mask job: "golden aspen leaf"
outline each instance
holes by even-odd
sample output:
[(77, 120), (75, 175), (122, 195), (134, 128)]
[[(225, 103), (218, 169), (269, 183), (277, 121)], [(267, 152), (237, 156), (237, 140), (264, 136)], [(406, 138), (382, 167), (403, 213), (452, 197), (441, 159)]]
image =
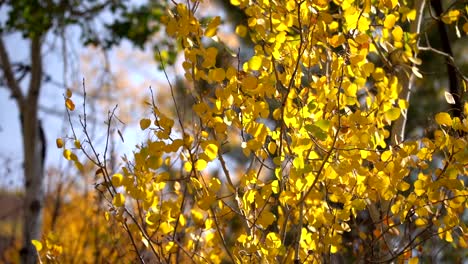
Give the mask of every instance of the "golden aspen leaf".
[(403, 39), (403, 31), (401, 27), (400, 26), (396, 26), (392, 31), (392, 34), (394, 41), (399, 42)]
[(354, 209), (358, 210), (362, 210), (366, 208), (366, 204), (364, 200), (362, 199), (354, 199), (351, 204)]
[(436, 123), (443, 126), (450, 126), (452, 125), (452, 121), (451, 117), (448, 113), (444, 112), (441, 112), (441, 113), (436, 114), (435, 119)]
[(203, 196), (199, 201), (198, 199), (197, 203), (198, 207), (203, 210), (206, 211), (212, 206), (216, 199), (216, 196), (211, 194)]
[(454, 241), (453, 240), (452, 233), (449, 231), (448, 230), (445, 234), (445, 240), (450, 243)]
[(399, 108), (391, 108), (385, 112), (385, 118), (389, 121), (393, 121), (397, 120), (400, 116), (401, 112)]
[(451, 10), (442, 16), (442, 21), (447, 24), (450, 24), (458, 20), (458, 18), (460, 15), (461, 14), (459, 10), (455, 9), (456, 10)]
[(144, 130), (148, 128), (151, 124), (151, 120), (149, 119), (144, 118), (146, 119), (141, 119), (140, 122), (140, 126), (141, 130)]
[(262, 58), (259, 56), (253, 56), (248, 62), (249, 69), (257, 71), (261, 68), (262, 64)]
[(215, 68), (217, 69), (211, 69), (209, 73), (209, 78), (214, 81), (216, 82), (220, 82), (224, 80), (226, 76), (224, 69), (220, 68)]
[(331, 46), (335, 48), (343, 44), (346, 40), (346, 39), (343, 34), (338, 34), (340, 35), (335, 35), (329, 39), (329, 42)]
[(216, 16), (215, 18), (211, 20), (211, 21), (207, 27), (205, 31), (205, 36), (208, 37), (212, 37), (216, 35), (217, 29), (220, 24), (221, 24), (221, 20), (219, 16)]
[(81, 148), (81, 144), (79, 140), (77, 138), (76, 140), (75, 138), (74, 143), (75, 148), (80, 149)]
[(414, 258), (411, 258), (408, 260), (408, 264), (418, 264), (419, 263), (419, 259), (416, 257), (412, 257)]
[(459, 241), (459, 246), (462, 248), (468, 248), (468, 246), (467, 242), (468, 240), (464, 240), (466, 239), (464, 238), (460, 238)]
[(193, 208), (192, 210), (191, 208), (191, 215), (193, 220), (197, 226), (203, 226), (204, 224), (204, 216), (203, 211), (197, 208)]
[(245, 37), (247, 34), (247, 27), (243, 25), (238, 25), (235, 30), (236, 34), (237, 34), (241, 37)]
[(70, 149), (65, 149), (63, 153), (63, 155), (67, 160), (71, 160), (72, 159), (71, 157), (73, 153), (72, 153)]
[(388, 29), (394, 28), (393, 27), (395, 24), (397, 18), (396, 17), (394, 14), (389, 14), (391, 15), (386, 16), (384, 23), (384, 27)]
[(281, 240), (277, 233), (271, 232), (266, 236), (265, 244), (266, 243), (267, 248), (274, 248), (276, 249), (281, 247)]
[(65, 101), (66, 108), (71, 111), (74, 111), (75, 107), (75, 106), (72, 100), (68, 98)]
[(392, 152), (388, 150), (386, 151), (384, 151), (381, 155), (381, 160), (385, 162), (389, 161), (392, 156)]
[(209, 188), (211, 192), (215, 193), (219, 191), (221, 187), (221, 182), (218, 178), (214, 177), (212, 178), (211, 179), (209, 184)]
[(263, 213), (258, 217), (257, 222), (265, 228), (266, 228), (272, 224), (276, 219), (275, 215), (269, 211), (263, 211)]
[(205, 169), (207, 165), (207, 161), (206, 161), (203, 159), (198, 159), (195, 163), (195, 169), (199, 171), (203, 170)]
[(57, 148), (62, 148), (64, 144), (63, 145), (63, 141), (62, 138), (57, 138), (56, 140), (56, 144)]
[(40, 252), (43, 248), (43, 246), (41, 242), (37, 240), (33, 240), (35, 239), (31, 240), (31, 242), (34, 246), (36, 248), (37, 252)]
[(122, 193), (118, 193), (114, 196), (113, 201), (114, 206), (118, 207), (122, 207), (125, 203), (125, 197)]
[(243, 83), (244, 88), (248, 90), (254, 90), (257, 86), (257, 78), (253, 76), (248, 76), (244, 78)]
[(410, 184), (404, 181), (401, 181), (398, 185), (398, 190), (403, 191), (403, 192), (409, 189), (410, 188)]
[(204, 152), (210, 160), (212, 160), (216, 158), (218, 154), (218, 145), (217, 147), (216, 143), (211, 142), (207, 144), (203, 147), (203, 148), (205, 152)]
[(119, 173), (117, 173), (113, 175), (111, 179), (112, 184), (114, 187), (118, 187), (122, 185), (123, 181), (123, 175)]
[[(276, 41), (275, 42), (276, 44), (280, 44), (285, 42), (286, 40), (286, 33), (287, 32), (283, 31), (279, 33), (278, 33), (275, 38)], [(282, 25), (284, 25), (283, 23)]]
[(71, 98), (72, 96), (72, 91), (70, 89), (66, 89), (66, 98)]
[(268, 151), (271, 153), (269, 154), (274, 154), (276, 152), (277, 146), (275, 142), (274, 141), (270, 141), (272, 142), (269, 142), (268, 147)]
[(239, 0), (230, 0), (230, 3), (234, 6), (239, 6), (241, 3), (241, 1)]
[(255, 190), (250, 189), (245, 192), (243, 196), (243, 200), (244, 206), (250, 206), (255, 200)]
[(278, 180), (275, 180), (271, 182), (271, 188), (272, 192), (276, 194), (279, 193), (279, 184)]
[(427, 225), (427, 220), (424, 218), (417, 218), (415, 221), (416, 226), (420, 227), (423, 226)]
[(361, 68), (365, 74), (366, 77), (371, 75), (374, 71), (375, 69), (375, 65), (373, 63), (369, 62), (364, 64), (361, 66)]
[(465, 33), (468, 34), (468, 22), (466, 22), (464, 23), (462, 28)]

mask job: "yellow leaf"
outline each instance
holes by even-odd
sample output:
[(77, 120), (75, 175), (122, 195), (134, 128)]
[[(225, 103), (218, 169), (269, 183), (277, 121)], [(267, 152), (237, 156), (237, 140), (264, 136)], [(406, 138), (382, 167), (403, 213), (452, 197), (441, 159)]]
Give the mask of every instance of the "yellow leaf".
[(214, 177), (212, 178), (211, 179), (209, 184), (209, 188), (211, 192), (216, 193), (221, 187), (221, 182), (218, 178)]
[(410, 188), (410, 184), (406, 183), (408, 182), (402, 181), (398, 184), (398, 190), (403, 191), (405, 191), (409, 189)]
[(74, 111), (75, 107), (75, 106), (72, 100), (68, 98), (67, 98), (65, 102), (66, 108), (71, 111)]
[(278, 235), (279, 234), (273, 233), (275, 232), (270, 232), (266, 237), (266, 246), (269, 248), (280, 248), (281, 246), (281, 240)]
[(40, 252), (42, 250), (43, 246), (41, 242), (37, 240), (31, 240), (31, 242), (34, 246), (36, 248), (37, 252)]
[(395, 15), (391, 14), (389, 15), (385, 18), (384, 25), (385, 28), (389, 29), (393, 28), (394, 24), (395, 24), (396, 20), (397, 19)]
[(71, 98), (72, 96), (72, 91), (69, 89), (67, 89), (66, 92), (66, 98)]
[(408, 264), (418, 264), (419, 263), (419, 259), (416, 257), (412, 257), (414, 258), (409, 259)]
[(217, 69), (211, 69), (209, 73), (209, 78), (214, 81), (216, 82), (220, 82), (224, 80), (226, 76), (224, 69), (220, 68), (215, 68)]
[(453, 242), (453, 238), (451, 232), (449, 231), (448, 230), (445, 234), (445, 240), (450, 243)]
[(191, 215), (193, 220), (197, 226), (203, 226), (204, 224), (204, 219), (205, 217), (203, 211), (197, 208), (193, 208), (192, 210), (191, 208)]
[(191, 172), (192, 168), (192, 163), (189, 161), (188, 161), (184, 163), (184, 170), (187, 172)]
[(451, 117), (448, 113), (444, 112), (443, 112), (436, 114), (435, 119), (436, 123), (443, 126), (450, 126), (452, 125), (452, 121)]
[(243, 200), (244, 206), (250, 206), (255, 200), (255, 190), (250, 189), (245, 192), (243, 196)]
[(276, 194), (279, 193), (279, 184), (278, 180), (274, 180), (271, 184), (271, 186), (272, 192)]
[(468, 34), (468, 22), (466, 22), (465, 24), (464, 22), (463, 28), (462, 28), (465, 33)]
[(335, 35), (329, 39), (329, 42), (331, 46), (335, 48), (343, 44), (346, 40), (346, 39), (343, 34), (338, 34), (340, 35)]
[(212, 141), (211, 141), (207, 143), (209, 144), (204, 145), (203, 148), (205, 152), (204, 152), (210, 160), (212, 160), (216, 158), (218, 154), (218, 148), (217, 144)]
[(243, 25), (238, 25), (235, 30), (236, 33), (241, 37), (245, 37), (247, 34), (247, 27), (246, 27)]
[(75, 139), (74, 142), (75, 147), (79, 149), (81, 148), (81, 144), (79, 140)]
[(257, 220), (257, 222), (265, 228), (266, 228), (272, 224), (276, 219), (275, 215), (269, 211), (264, 211)]
[(389, 121), (394, 121), (398, 119), (400, 115), (400, 109), (398, 108), (391, 108), (385, 112), (385, 118)]
[(147, 129), (150, 125), (151, 124), (151, 120), (149, 119), (141, 119), (140, 122), (140, 128), (143, 130)]
[(74, 154), (70, 151), (72, 150), (66, 149), (65, 149), (63, 153), (63, 155), (67, 160), (71, 160), (72, 158), (72, 154)]
[(389, 161), (392, 156), (392, 152), (388, 150), (386, 151), (384, 151), (381, 155), (381, 160), (385, 162)]
[(450, 11), (441, 17), (442, 21), (447, 24), (450, 24), (458, 20), (458, 18), (460, 15), (461, 14), (459, 10), (450, 10)]
[(125, 203), (125, 197), (122, 193), (118, 193), (114, 196), (113, 200), (113, 204), (117, 207), (120, 207), (124, 205)]
[(198, 159), (195, 163), (195, 169), (199, 171), (203, 170), (205, 169), (207, 165), (207, 161), (206, 161), (203, 159)]
[(221, 20), (219, 16), (216, 16), (209, 24), (205, 31), (205, 36), (208, 37), (212, 37), (216, 35), (217, 29), (220, 24), (221, 24)]
[(249, 69), (257, 71), (261, 68), (262, 64), (262, 58), (258, 56), (253, 56), (249, 61), (248, 63)]
[(401, 27), (400, 26), (396, 26), (392, 31), (392, 35), (394, 39), (396, 42), (400, 42), (403, 38), (403, 31)]
[(244, 78), (243, 83), (244, 88), (248, 90), (254, 90), (257, 86), (257, 78), (253, 76), (248, 76)]
[(62, 138), (57, 138), (56, 141), (57, 148), (62, 148), (63, 146), (63, 142)]
[(118, 173), (117, 173), (112, 176), (111, 181), (114, 187), (118, 187), (122, 185), (123, 179), (123, 175)]
[(427, 220), (423, 218), (417, 218), (415, 221), (416, 226), (421, 227), (421, 226), (425, 226), (427, 224)]
[(206, 211), (212, 206), (216, 199), (216, 196), (214, 195), (209, 194), (204, 196), (199, 200), (197, 202), (198, 207), (203, 210)]

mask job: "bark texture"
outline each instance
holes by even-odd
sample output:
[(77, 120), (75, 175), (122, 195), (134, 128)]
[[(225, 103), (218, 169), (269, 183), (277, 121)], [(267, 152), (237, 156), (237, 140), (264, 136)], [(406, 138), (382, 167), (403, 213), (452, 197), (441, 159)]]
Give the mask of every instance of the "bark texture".
[(30, 50), (30, 82), (25, 93), (23, 93), (13, 71), (12, 66), (3, 39), (0, 39), (0, 56), (1, 68), (12, 97), (16, 102), (20, 113), (20, 119), (22, 131), (24, 163), (23, 163), (25, 186), (24, 204), (23, 240), (23, 246), (20, 253), (21, 263), (37, 263), (37, 253), (31, 242), (32, 239), (40, 239), (42, 223), (42, 215), (44, 191), (43, 184), (44, 172), (45, 150), (46, 144), (45, 139), (45, 135), (38, 117), (38, 103), (43, 72), (42, 71), (42, 56), (41, 52), (42, 40), (42, 35), (37, 34), (31, 37)]

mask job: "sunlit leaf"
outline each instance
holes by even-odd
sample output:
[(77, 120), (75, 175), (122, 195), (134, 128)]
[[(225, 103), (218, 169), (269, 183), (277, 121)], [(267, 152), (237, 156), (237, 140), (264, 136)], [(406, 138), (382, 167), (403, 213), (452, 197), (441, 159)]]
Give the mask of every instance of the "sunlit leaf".
[(451, 116), (447, 113), (446, 112), (443, 112), (436, 114), (435, 119), (436, 123), (443, 126), (451, 126), (452, 124), (452, 120)]
[(195, 169), (199, 171), (201, 171), (205, 169), (207, 165), (207, 161), (203, 159), (198, 159), (195, 163)]
[(43, 246), (41, 242), (37, 240), (33, 240), (35, 239), (31, 240), (31, 242), (34, 246), (36, 248), (37, 252), (40, 252), (43, 248)]
[(71, 111), (74, 111), (75, 107), (75, 106), (72, 100), (68, 98), (65, 101), (66, 108)]
[(221, 18), (218, 16), (216, 16), (209, 24), (205, 31), (205, 36), (208, 37), (212, 37), (216, 35), (217, 29), (218, 27), (221, 23)]
[(396, 120), (400, 117), (401, 111), (399, 108), (391, 108), (385, 112), (385, 116), (387, 120), (391, 121), (395, 121)]

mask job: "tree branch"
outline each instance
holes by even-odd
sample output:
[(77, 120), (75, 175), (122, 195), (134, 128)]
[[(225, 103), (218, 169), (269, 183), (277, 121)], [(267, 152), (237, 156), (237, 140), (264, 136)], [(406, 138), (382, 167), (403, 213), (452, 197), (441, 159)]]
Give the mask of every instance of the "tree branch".
[(3, 39), (0, 36), (0, 61), (2, 70), (7, 83), (8, 88), (11, 92), (12, 93), (12, 97), (16, 99), (20, 107), (25, 104), (24, 103), (24, 98), (18, 83), (14, 76), (12, 69), (12, 66), (5, 47)]
[(30, 52), (31, 56), (31, 74), (29, 86), (28, 93), (27, 97), (28, 103), (32, 103), (33, 100), (37, 103), (37, 99), (41, 85), (42, 73), (42, 68), (41, 45), (41, 35), (35, 35), (31, 40), (31, 48)]

